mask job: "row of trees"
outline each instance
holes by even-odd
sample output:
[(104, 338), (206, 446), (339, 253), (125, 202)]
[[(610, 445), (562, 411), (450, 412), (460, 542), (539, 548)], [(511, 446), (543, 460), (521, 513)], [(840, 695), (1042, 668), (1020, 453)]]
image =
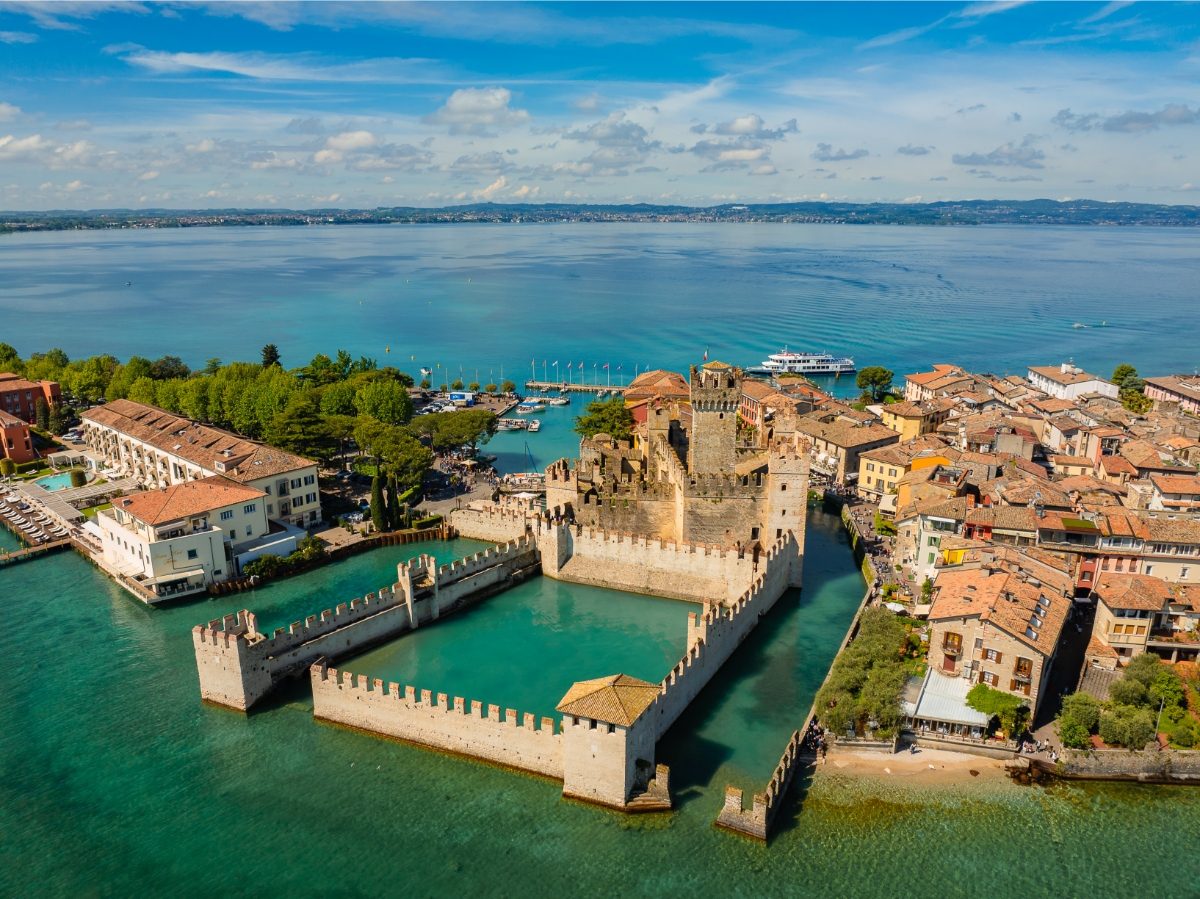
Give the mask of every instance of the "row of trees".
[(1107, 702), (1101, 702), (1082, 691), (1064, 698), (1057, 724), (1058, 734), (1064, 745), (1073, 748), (1089, 748), (1091, 734), (1097, 734), (1105, 744), (1141, 750), (1155, 738), (1158, 729), (1163, 728), (1172, 744), (1188, 749), (1200, 743), (1200, 723), (1188, 711), (1187, 697), (1188, 687), (1173, 666), (1165, 664), (1153, 653), (1142, 653), (1130, 662), (1120, 679), (1111, 685)]
[(872, 606), (862, 613), (857, 635), (835, 660), (826, 681), (818, 692), (815, 702), (818, 717), (825, 726), (839, 734), (846, 733), (852, 725), (857, 733), (873, 727), (884, 735), (896, 732), (903, 718), (900, 700), (909, 672), (909, 659), (920, 653), (919, 640), (914, 644), (908, 623), (885, 608)]
[[(394, 478), (400, 491), (419, 485), (433, 458), (431, 451), (467, 444), (473, 449), (496, 432), (495, 414), (482, 409), (421, 416), (413, 423), (412, 377), (391, 367), (380, 368), (370, 357), (354, 358), (343, 349), (332, 357), (320, 353), (305, 365), (288, 372), (281, 367), (279, 351), (272, 343), (263, 347), (260, 363), (209, 361), (204, 369), (193, 372), (177, 357), (165, 356), (153, 361), (136, 356), (123, 363), (109, 355), (73, 362), (58, 348), (23, 360), (10, 345), (0, 343), (0, 370), (12, 370), (32, 379), (57, 380), (70, 397), (87, 403), (124, 398), (155, 405), (185, 417), (215, 425), (325, 463), (344, 451), (352, 439), (368, 455), (385, 478)], [(38, 409), (39, 423), (53, 430), (55, 410)]]

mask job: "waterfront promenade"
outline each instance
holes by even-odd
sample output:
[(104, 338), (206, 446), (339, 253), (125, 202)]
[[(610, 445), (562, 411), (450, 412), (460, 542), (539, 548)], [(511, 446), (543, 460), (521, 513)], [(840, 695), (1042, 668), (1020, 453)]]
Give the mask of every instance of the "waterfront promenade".
[(624, 394), (628, 386), (595, 384), (584, 384), (556, 381), (534, 380), (528, 380), (524, 382), (525, 390), (539, 392), (553, 391), (568, 392), (583, 392), (597, 394)]

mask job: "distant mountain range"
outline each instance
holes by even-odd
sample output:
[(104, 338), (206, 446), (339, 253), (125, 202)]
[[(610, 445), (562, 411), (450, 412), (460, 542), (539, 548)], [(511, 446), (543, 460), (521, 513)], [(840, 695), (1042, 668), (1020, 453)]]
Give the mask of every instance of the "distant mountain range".
[(1200, 226), (1200, 205), (1163, 205), (1085, 200), (1032, 200), (1026, 201), (968, 200), (926, 203), (853, 203), (823, 202), (726, 204), (708, 207), (642, 204), (612, 205), (555, 204), (476, 204), (436, 208), (394, 207), (355, 210), (337, 209), (286, 210), (271, 209), (141, 210), (120, 209), (80, 211), (0, 212), (0, 234), (33, 231), (231, 226), (289, 226), (331, 224), (494, 223), (539, 222), (787, 222), (948, 226), (1003, 224), (1033, 225)]

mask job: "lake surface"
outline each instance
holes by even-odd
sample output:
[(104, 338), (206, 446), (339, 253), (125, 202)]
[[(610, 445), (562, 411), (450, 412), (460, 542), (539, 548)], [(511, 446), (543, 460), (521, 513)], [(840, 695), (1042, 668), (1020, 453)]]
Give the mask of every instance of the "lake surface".
[[(199, 703), (189, 627), (244, 603), (280, 622), (377, 588), (386, 568), (416, 549), (450, 550), (437, 544), (375, 551), (323, 570), (324, 587), (302, 578), (251, 593), (152, 611), (136, 602), (73, 553), (0, 569), (0, 599), (7, 615), (0, 650), (0, 895), (43, 896), (162, 894), (177, 896), (323, 895), (518, 896), (535, 889), (575, 896), (674, 895), (701, 889), (713, 896), (942, 896), (982, 890), (996, 896), (1195, 893), (1194, 834), (1200, 831), (1200, 790), (1116, 786), (1025, 788), (1005, 784), (977, 793), (930, 793), (830, 779), (817, 783), (768, 849), (712, 828), (727, 783), (761, 789), (789, 733), (806, 709), (861, 595), (862, 585), (836, 517), (815, 511), (810, 520), (805, 590), (785, 596), (660, 745), (659, 758), (671, 765), (677, 811), (669, 816), (630, 817), (562, 800), (554, 783), (313, 722), (304, 685), (284, 692), (250, 717)], [(656, 601), (683, 614), (686, 604)]]
[(681, 369), (703, 356), (748, 366), (786, 345), (852, 355), (860, 365), (882, 364), (901, 374), (941, 360), (1004, 374), (1071, 358), (1101, 375), (1128, 361), (1147, 374), (1194, 370), (1200, 358), (1194, 335), (1200, 279), (1200, 236), (1195, 229), (1027, 227), (946, 228), (812, 225), (615, 224), (344, 226), (293, 228), (219, 228), (11, 235), (0, 238), (0, 320), (21, 323), (2, 335), (24, 354), (60, 345), (72, 356), (109, 352), (119, 356), (174, 353), (196, 367), (210, 357), (257, 360), (263, 344), (275, 342), (289, 368), (340, 347), (413, 372), (426, 365), (439, 380), (521, 381), (533, 373), (574, 377), (619, 383), (646, 366)]
[[(810, 514), (804, 590), (787, 594), (662, 742), (658, 757), (671, 766), (676, 813), (632, 818), (563, 801), (552, 783), (313, 722), (306, 687), (285, 690), (250, 717), (200, 704), (189, 628), (246, 604), (271, 629), (390, 584), (398, 561), (424, 550), (444, 561), (479, 550), (474, 540), (381, 549), (250, 593), (155, 610), (142, 606), (72, 553), (1, 569), (0, 694), (0, 895), (446, 895), (515, 896), (538, 890), (580, 895), (874, 896), (1196, 894), (1200, 790), (1105, 785), (928, 792), (827, 778), (817, 781), (768, 849), (712, 829), (727, 783), (759, 790), (806, 711), (861, 597), (863, 586), (836, 516)], [(588, 378), (622, 380), (646, 366), (682, 369), (703, 355), (749, 365), (782, 346), (830, 350), (904, 373), (943, 360), (1004, 373), (1069, 357), (1101, 374), (1128, 360), (1146, 374), (1190, 370), (1199, 363), (1195, 322), (1200, 265), (1196, 231), (1161, 229), (978, 228), (960, 229), (813, 226), (455, 225), (54, 233), (0, 237), (0, 320), (20, 323), (0, 335), (24, 354), (60, 345), (71, 355), (176, 353), (195, 366), (210, 357), (257, 359), (262, 344), (277, 342), (289, 367), (340, 346), (414, 372), (421, 364), (487, 383), (584, 361)], [(619, 595), (598, 620), (595, 593), (538, 579), (466, 616), (374, 650), (356, 662), (366, 672), (536, 712), (555, 700), (556, 684), (508, 700), (499, 693), (505, 672), (528, 673), (544, 639), (565, 677), (572, 639), (601, 660), (651, 680), (681, 634), (687, 604)], [(541, 432), (498, 434), (488, 446), (505, 471), (527, 470), (576, 451), (572, 407), (547, 409)], [(506, 637), (502, 666), (489, 667), (489, 644)], [(648, 624), (629, 634), (631, 613)]]

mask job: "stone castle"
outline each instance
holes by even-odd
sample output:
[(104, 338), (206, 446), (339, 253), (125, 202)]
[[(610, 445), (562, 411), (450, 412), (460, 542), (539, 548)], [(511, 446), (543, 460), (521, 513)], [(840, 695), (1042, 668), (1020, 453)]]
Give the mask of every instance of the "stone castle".
[[(653, 398), (640, 409), (633, 441), (618, 442), (604, 435), (584, 440), (574, 468), (564, 459), (547, 469), (547, 508), (484, 504), (454, 511), (451, 523), (460, 534), (500, 544), (467, 560), (440, 567), (427, 555), (399, 566), (396, 584), (268, 635), (259, 633), (253, 615), (245, 610), (192, 630), (202, 696), (208, 701), (246, 710), (284, 678), (308, 670), (317, 718), (561, 780), (565, 796), (631, 811), (670, 809), (669, 770), (656, 759), (656, 744), (787, 589), (801, 585), (808, 479), (807, 451), (780, 420), (766, 449), (739, 445), (737, 415), (742, 373), (718, 362), (691, 369), (689, 397)], [(557, 720), (341, 670), (330, 664), (476, 603), (533, 573), (567, 581), (686, 600), (702, 607), (689, 616), (682, 657), (657, 685), (618, 673), (586, 671), (587, 659), (580, 659), (582, 679), (565, 687)], [(790, 769), (795, 753), (785, 755), (781, 768)]]
[(773, 543), (791, 530), (803, 544), (808, 485), (807, 447), (798, 442), (793, 420), (781, 415), (765, 451), (754, 442), (739, 443), (738, 410), (742, 394), (743, 372), (717, 361), (690, 368), (689, 398), (654, 397), (642, 406), (632, 441), (616, 441), (604, 433), (581, 441), (580, 456), (573, 470), (565, 459), (547, 468), (547, 508), (569, 510), (576, 523), (685, 542), (758, 550)]

